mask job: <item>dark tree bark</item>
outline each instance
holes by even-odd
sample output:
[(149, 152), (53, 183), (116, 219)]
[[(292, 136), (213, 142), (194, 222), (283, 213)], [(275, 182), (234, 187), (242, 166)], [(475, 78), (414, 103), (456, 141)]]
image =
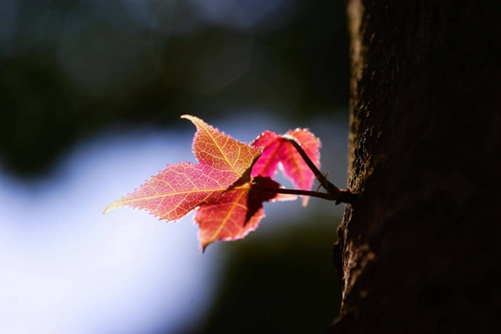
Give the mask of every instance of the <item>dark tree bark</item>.
[(350, 189), (359, 195), (357, 202), (346, 208), (344, 220), (339, 229), (338, 259), (343, 277), (343, 296), (340, 314), (331, 327), (332, 333), (501, 333), (501, 183), (501, 104), (500, 1), (451, 1), (350, 0), (348, 5), (351, 39), (352, 78), (351, 83)]

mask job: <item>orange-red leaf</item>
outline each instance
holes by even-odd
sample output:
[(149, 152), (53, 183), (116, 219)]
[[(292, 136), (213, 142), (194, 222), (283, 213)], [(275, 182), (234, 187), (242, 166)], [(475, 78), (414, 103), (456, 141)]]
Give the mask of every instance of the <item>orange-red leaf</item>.
[(152, 177), (143, 185), (132, 193), (113, 203), (105, 209), (107, 210), (123, 206), (127, 206), (140, 209), (144, 209), (161, 219), (170, 220), (176, 220), (181, 218), (192, 210), (204, 203), (208, 203), (216, 201), (221, 195), (220, 193), (225, 190), (237, 180), (232, 173), (225, 171), (219, 171), (208, 165), (204, 165), (187, 163), (181, 163), (174, 165), (169, 165), (157, 175)]
[(235, 140), (229, 136), (207, 124), (199, 118), (189, 115), (180, 116), (190, 120), (196, 125), (197, 129), (193, 143), (193, 151), (200, 164), (209, 165), (216, 169), (227, 171), (231, 171), (238, 177), (242, 176), (254, 161), (261, 153), (261, 149), (249, 145)]
[(252, 185), (248, 182), (231, 190), (224, 192), (216, 203), (208, 203), (200, 207), (197, 211), (195, 218), (200, 228), (199, 240), (203, 249), (212, 242), (219, 240), (232, 240), (241, 239), (250, 232), (255, 230), (264, 216), (264, 212), (262, 204), (265, 201), (288, 199), (284, 197), (279, 197), (276, 193), (259, 191), (252, 187), (257, 184), (271, 189), (281, 187), (278, 183), (268, 178), (258, 177), (254, 179)]
[[(161, 219), (170, 220), (179, 219), (194, 209), (198, 208), (195, 219), (200, 229), (199, 238), (202, 249), (212, 242), (219, 240), (234, 240), (242, 238), (257, 227), (264, 214), (262, 205), (264, 201), (288, 199), (288, 196), (280, 196), (272, 190), (281, 186), (267, 177), (250, 177), (251, 168), (263, 150), (235, 140), (193, 116), (186, 115), (182, 117), (193, 122), (197, 128), (193, 143), (193, 151), (200, 164), (182, 163), (168, 166), (135, 191), (108, 206), (104, 211), (123, 206), (127, 206), (146, 210)], [(255, 189), (255, 185), (261, 186), (259, 190)]]

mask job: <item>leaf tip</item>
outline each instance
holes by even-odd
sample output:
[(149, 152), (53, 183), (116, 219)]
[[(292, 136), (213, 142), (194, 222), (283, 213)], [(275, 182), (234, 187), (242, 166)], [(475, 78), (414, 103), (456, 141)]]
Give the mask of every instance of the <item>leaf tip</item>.
[(104, 209), (103, 214), (105, 214), (109, 211), (119, 207), (122, 206), (119, 201), (116, 201), (114, 202), (109, 205)]
[(182, 119), (187, 119), (193, 122), (194, 124), (197, 120), (201, 120), (200, 119), (194, 116), (188, 114), (184, 114), (179, 117)]
[[(181, 115), (180, 118), (189, 120), (190, 121), (194, 124), (197, 129), (197, 131), (206, 127), (211, 127), (207, 124), (201, 119), (195, 116), (187, 114), (183, 114), (185, 115)], [(194, 142), (195, 144), (195, 140), (194, 138)]]
[(102, 214), (105, 214), (109, 211), (113, 209), (110, 204), (109, 206), (108, 206), (103, 210)]
[(203, 255), (204, 254), (208, 246), (216, 241), (218, 240), (216, 239), (207, 239), (203, 240), (200, 236), (200, 234), (199, 233), (200, 249)]

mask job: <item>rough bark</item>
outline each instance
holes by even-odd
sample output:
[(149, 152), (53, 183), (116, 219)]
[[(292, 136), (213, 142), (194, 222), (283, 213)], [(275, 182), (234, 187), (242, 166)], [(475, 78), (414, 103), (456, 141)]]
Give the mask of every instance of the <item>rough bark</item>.
[(358, 201), (347, 208), (340, 229), (336, 255), (343, 274), (343, 296), (340, 314), (331, 327), (332, 333), (501, 333), (501, 196), (498, 189), (501, 184), (501, 168), (498, 157), (501, 153), (501, 70), (499, 1), (432, 1), (350, 0), (348, 4), (352, 67), (351, 92), (350, 178), (349, 188), (360, 195)]

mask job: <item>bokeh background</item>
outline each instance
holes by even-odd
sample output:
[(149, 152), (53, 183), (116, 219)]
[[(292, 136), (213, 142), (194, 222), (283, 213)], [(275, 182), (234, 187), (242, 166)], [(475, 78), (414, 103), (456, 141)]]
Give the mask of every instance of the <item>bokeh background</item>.
[(191, 142), (195, 127), (178, 116), (193, 113), (237, 139), (249, 142), (265, 129), (282, 133), (294, 127), (307, 127), (322, 140), (322, 169), (337, 186), (346, 187), (346, 168), (348, 81), (348, 48), (344, 1), (310, 0), (142, 0), (0, 0), (0, 333), (290, 333), (323, 332), (339, 311), (340, 290), (330, 254), (343, 208), (315, 198), (304, 209), (299, 202), (267, 203), (261, 227), (241, 241), (211, 245), (201, 255), (191, 215), (175, 223), (163, 223), (143, 212), (124, 208), (102, 215), (105, 205), (131, 191), (171, 162), (192, 161)]

